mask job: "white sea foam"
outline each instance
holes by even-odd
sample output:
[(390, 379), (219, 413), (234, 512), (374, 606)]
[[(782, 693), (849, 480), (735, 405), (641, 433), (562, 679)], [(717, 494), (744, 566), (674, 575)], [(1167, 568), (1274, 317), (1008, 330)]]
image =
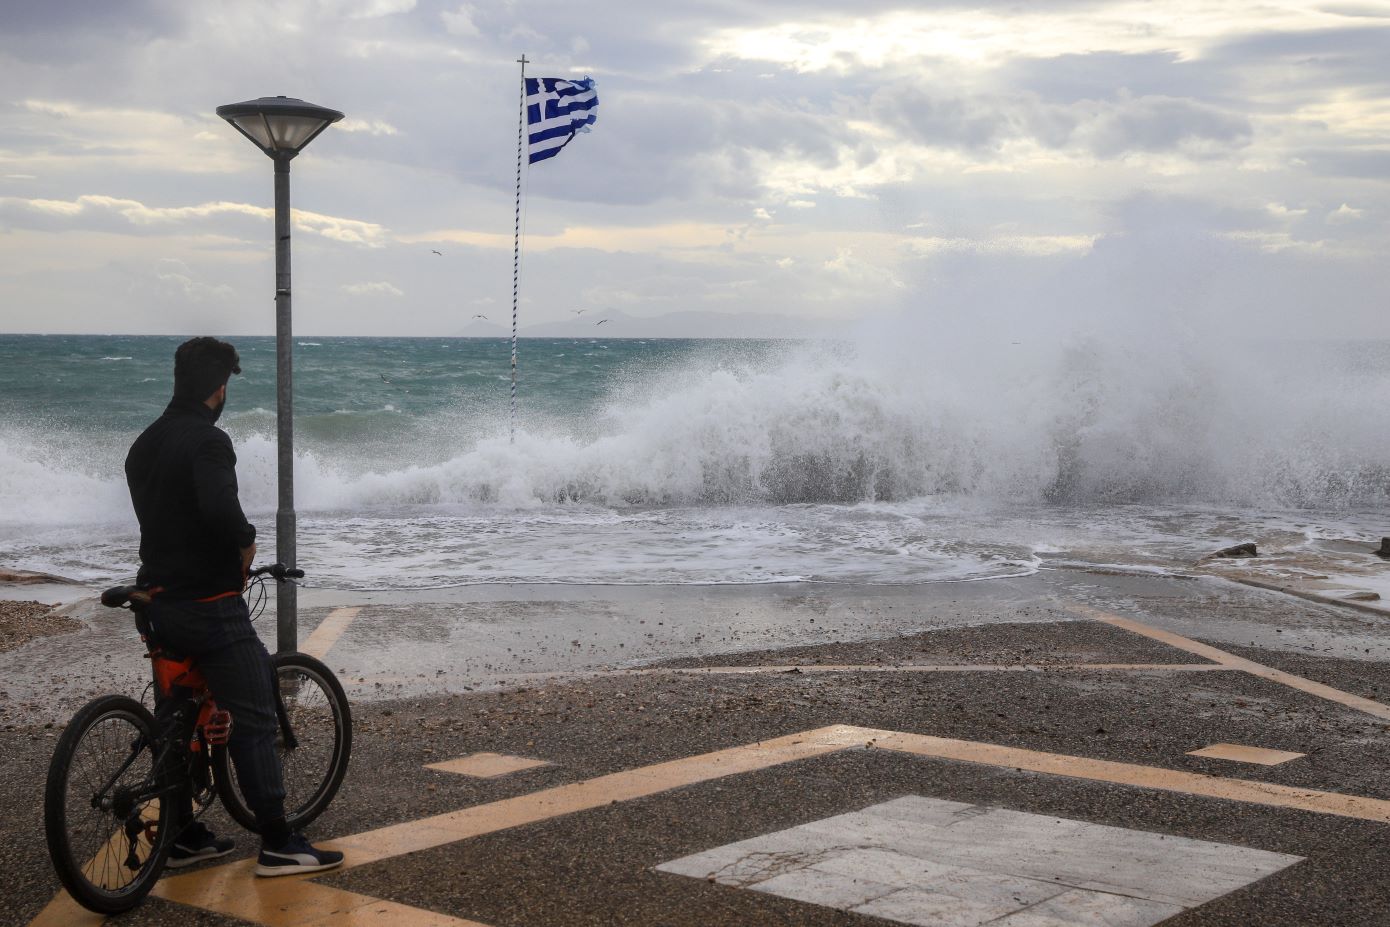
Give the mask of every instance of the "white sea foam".
[[(1055, 366), (1025, 365), (977, 372), (970, 380), (910, 367), (801, 355), (770, 369), (679, 371), (615, 394), (591, 434), (521, 429), (511, 444), (499, 428), (460, 435), (461, 451), (433, 464), (404, 464), (357, 476), (312, 452), (303, 459), (306, 504), (325, 508), (474, 503), (532, 506), (578, 501), (615, 506), (894, 501), (944, 494), (1033, 502), (1164, 502), (1189, 500), (1213, 504), (1335, 507), (1390, 502), (1390, 382), (1343, 383), (1237, 368), (1199, 367), (1185, 360), (1182, 369), (1155, 369), (1083, 345)], [(273, 456), (268, 446), (250, 453)]]
[[(524, 412), (513, 444), (505, 415), (460, 405), (422, 419), (394, 404), (349, 414), (304, 411), (297, 419), (296, 488), (303, 551), (332, 582), (414, 586), (477, 582), (772, 582), (777, 581), (924, 582), (1015, 575), (1048, 560), (1162, 571), (1185, 566), (1219, 546), (1254, 539), (1287, 546), (1370, 537), (1390, 506), (1390, 382), (1383, 365), (1344, 365), (1320, 356), (1209, 349), (1142, 331), (1127, 337), (1068, 337), (1037, 329), (947, 342), (909, 329), (850, 347), (795, 348), (754, 358), (707, 356), (619, 381), (595, 413), (545, 419)], [(63, 431), (0, 423), (0, 561), (91, 578), (119, 574), (131, 562), (135, 528), (120, 466), (130, 435)], [(272, 524), (276, 500), (274, 414), (260, 408), (229, 412), (244, 506), (264, 528)], [(1315, 508), (1317, 517), (1269, 512)]]
[[(390, 457), (362, 462), (350, 446), (300, 439), (296, 462), (299, 507), (308, 510), (345, 510), (410, 505), (492, 505), (533, 508), (578, 502), (619, 507), (888, 502), (943, 495), (1068, 504), (1197, 502), (1217, 505), (1336, 508), (1390, 503), (1390, 378), (1264, 369), (1227, 356), (1220, 366), (1177, 354), (1139, 354), (1083, 342), (1050, 356), (1018, 358), (981, 355), (965, 365), (925, 348), (915, 357), (798, 352), (773, 364), (671, 370), (617, 389), (596, 421), (519, 429), (513, 444), (503, 422), (474, 421), (442, 434), (438, 423), (419, 423), (432, 448), (403, 440)], [(41, 437), (0, 432), (0, 523), (84, 521), (122, 497), (118, 466), (101, 474), (90, 447), (50, 448)], [(238, 442), (242, 491), (249, 508), (264, 511), (274, 506), (273, 415), (259, 409), (228, 417)]]

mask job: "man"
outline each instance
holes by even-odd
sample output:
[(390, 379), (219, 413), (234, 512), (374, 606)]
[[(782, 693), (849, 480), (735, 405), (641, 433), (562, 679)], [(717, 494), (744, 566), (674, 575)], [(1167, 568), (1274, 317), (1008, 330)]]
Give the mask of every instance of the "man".
[[(214, 425), (224, 408), (230, 375), (240, 373), (238, 353), (231, 344), (207, 336), (185, 341), (175, 352), (174, 397), (163, 413), (132, 445), (125, 462), (127, 482), (141, 530), (139, 584), (157, 591), (146, 613), (159, 643), (180, 655), (194, 658), (220, 708), (231, 712), (233, 723), (228, 748), (249, 807), (255, 813), (262, 840), (256, 875), (271, 876), (326, 870), (342, 864), (342, 853), (316, 849), (287, 826), (283, 804), (285, 795), (276, 741), (278, 730), (271, 659), (254, 630), (242, 591), (256, 551), (254, 527), (247, 522), (239, 502), (233, 446), (227, 434)], [(232, 852), (235, 843), (212, 833), (201, 822), (187, 823), (191, 808), (184, 808), (168, 865), (177, 868)]]

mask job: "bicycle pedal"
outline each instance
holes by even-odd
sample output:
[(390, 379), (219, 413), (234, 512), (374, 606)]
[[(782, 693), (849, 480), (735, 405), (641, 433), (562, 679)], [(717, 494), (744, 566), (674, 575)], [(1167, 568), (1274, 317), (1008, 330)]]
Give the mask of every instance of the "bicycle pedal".
[(229, 739), (232, 725), (232, 714), (224, 709), (210, 713), (203, 726), (203, 736), (207, 744), (221, 746), (227, 744)]

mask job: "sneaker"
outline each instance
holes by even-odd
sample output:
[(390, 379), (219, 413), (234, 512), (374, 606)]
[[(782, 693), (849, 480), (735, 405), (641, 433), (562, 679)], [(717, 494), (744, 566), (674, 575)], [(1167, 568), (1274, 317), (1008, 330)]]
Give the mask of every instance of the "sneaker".
[(273, 850), (263, 845), (258, 857), (255, 875), (267, 877), (316, 872), (334, 868), (342, 864), (344, 858), (341, 852), (318, 849), (312, 846), (302, 834), (294, 833), (283, 846)]
[(235, 849), (235, 842), (229, 838), (219, 838), (205, 826), (200, 823), (195, 823), (183, 831), (175, 841), (166, 861), (166, 866), (175, 869), (189, 866), (202, 861), (227, 855)]

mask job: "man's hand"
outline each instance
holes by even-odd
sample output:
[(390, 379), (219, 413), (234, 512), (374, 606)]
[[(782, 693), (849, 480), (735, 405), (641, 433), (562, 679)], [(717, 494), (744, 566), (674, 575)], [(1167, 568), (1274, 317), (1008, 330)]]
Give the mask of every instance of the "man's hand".
[(241, 548), (241, 563), (243, 578), (248, 576), (254, 560), (257, 549), (256, 544), (252, 543), (249, 547)]

